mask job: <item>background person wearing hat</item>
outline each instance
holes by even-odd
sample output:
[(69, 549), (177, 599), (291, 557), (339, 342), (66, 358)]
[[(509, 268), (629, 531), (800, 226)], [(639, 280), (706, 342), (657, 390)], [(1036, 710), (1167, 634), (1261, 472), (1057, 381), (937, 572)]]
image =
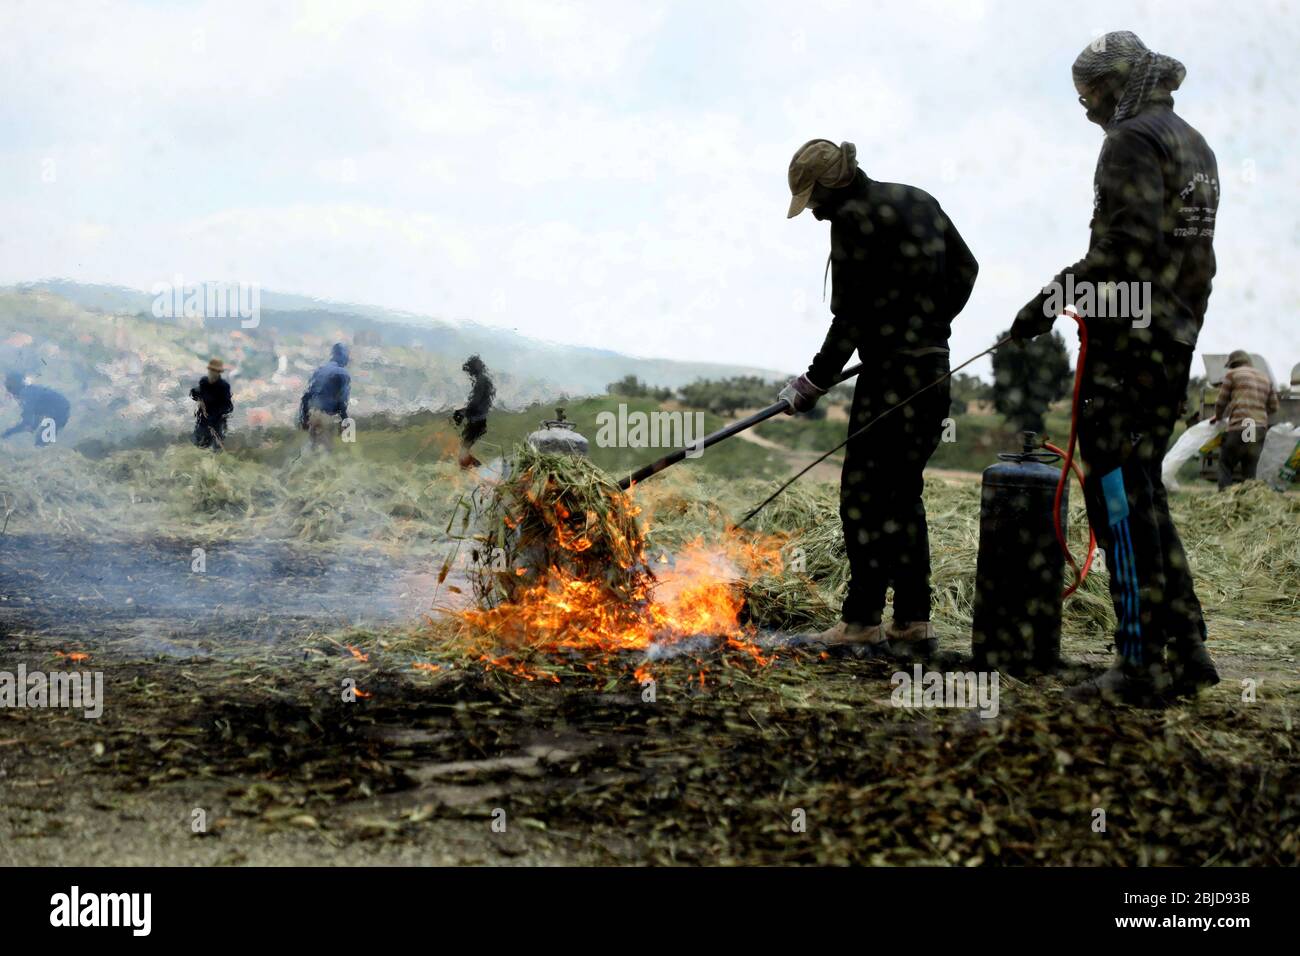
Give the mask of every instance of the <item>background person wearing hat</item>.
[[(855, 351), (867, 366), (857, 378), (848, 428), (850, 433), (949, 371), (948, 344), (951, 322), (969, 300), (979, 267), (937, 200), (916, 187), (870, 180), (858, 166), (854, 144), (815, 139), (801, 146), (789, 165), (790, 218), (809, 208), (818, 220), (830, 222), (831, 327), (807, 371), (779, 392), (793, 412), (810, 411)], [(936, 648), (930, 608), (928, 527), (922, 496), (924, 466), (938, 446), (951, 401), (946, 381), (889, 416), (845, 449), (839, 501), (851, 574), (840, 623), (817, 636), (822, 644), (852, 646), (864, 653), (892, 652), (902, 656), (923, 656)], [(894, 590), (893, 619), (887, 631), (881, 623), (888, 587)]]
[(1011, 333), (1018, 341), (1049, 332), (1061, 308), (1059, 289), (1141, 284), (1149, 289), (1144, 314), (1115, 315), (1113, 310), (1080, 311), (1088, 332), (1088, 352), (1081, 384), (1078, 428), (1079, 448), (1087, 469), (1084, 492), (1090, 522), (1105, 553), (1116, 619), (1116, 661), (1101, 677), (1072, 690), (1071, 695), (1157, 706), (1166, 696), (1189, 694), (1220, 680), (1205, 646), (1206, 629), (1187, 558), (1170, 514), (1161, 469), (1185, 395), (1198, 336), (1204, 321), (1216, 265), (1213, 242), (1220, 193), (1216, 157), (1201, 134), (1174, 112), (1172, 95), (1187, 73), (1180, 61), (1151, 51), (1132, 32), (1118, 31), (1099, 37), (1075, 59), (1072, 79), (1088, 118), (1106, 131), (1095, 171), (1091, 240), (1086, 257), (1062, 271), (1017, 314)]
[(223, 450), (226, 431), (226, 420), (233, 410), (230, 385), (222, 376), (225, 367), (220, 359), (212, 358), (207, 367), (207, 374), (190, 393), (191, 399), (197, 402), (193, 440), (195, 445), (202, 448), (210, 448), (215, 452)]
[(1245, 350), (1236, 350), (1229, 355), (1228, 369), (1219, 388), (1214, 421), (1226, 421), (1226, 427), (1218, 464), (1218, 488), (1222, 490), (1237, 482), (1235, 471), (1240, 464), (1244, 481), (1255, 479), (1270, 416), (1279, 409), (1279, 397), (1267, 375), (1254, 367), (1251, 356)]

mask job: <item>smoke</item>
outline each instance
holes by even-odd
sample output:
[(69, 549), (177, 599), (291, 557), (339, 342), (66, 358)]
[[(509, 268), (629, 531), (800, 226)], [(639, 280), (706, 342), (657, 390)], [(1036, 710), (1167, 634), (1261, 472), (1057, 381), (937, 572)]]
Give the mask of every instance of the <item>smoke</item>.
[(127, 450), (93, 462), (69, 448), (23, 449), (8, 455), (0, 479), (0, 565), (1, 624), (33, 628), (75, 641), (123, 640), (150, 652), (183, 653), (348, 629), (416, 623), (432, 609), (430, 571), (454, 545), (444, 534), (450, 512), (473, 483), (449, 463), (386, 467), (346, 454), (302, 457), (282, 465), (269, 465), (187, 447), (171, 447), (160, 453)]

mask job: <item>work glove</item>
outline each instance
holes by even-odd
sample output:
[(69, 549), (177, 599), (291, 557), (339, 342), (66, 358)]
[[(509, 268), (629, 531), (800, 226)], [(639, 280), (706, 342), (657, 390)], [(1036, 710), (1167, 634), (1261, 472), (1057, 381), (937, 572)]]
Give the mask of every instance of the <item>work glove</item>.
[(1046, 297), (1040, 293), (1018, 312), (1010, 330), (1013, 341), (1019, 344), (1051, 330), (1056, 317), (1046, 315)]
[(787, 404), (786, 414), (802, 413), (812, 410), (816, 405), (819, 398), (827, 391), (815, 385), (805, 374), (791, 380), (779, 393), (778, 400), (783, 401)]

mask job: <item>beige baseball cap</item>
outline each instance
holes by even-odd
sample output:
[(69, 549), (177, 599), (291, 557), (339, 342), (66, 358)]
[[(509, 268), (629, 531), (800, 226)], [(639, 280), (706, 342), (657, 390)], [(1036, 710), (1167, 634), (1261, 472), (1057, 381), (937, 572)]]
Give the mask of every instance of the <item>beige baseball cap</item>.
[(815, 186), (820, 184), (828, 188), (839, 188), (849, 185), (857, 171), (856, 146), (847, 141), (838, 145), (827, 139), (812, 139), (796, 150), (789, 167), (788, 180), (792, 196), (787, 218), (793, 218), (806, 208)]

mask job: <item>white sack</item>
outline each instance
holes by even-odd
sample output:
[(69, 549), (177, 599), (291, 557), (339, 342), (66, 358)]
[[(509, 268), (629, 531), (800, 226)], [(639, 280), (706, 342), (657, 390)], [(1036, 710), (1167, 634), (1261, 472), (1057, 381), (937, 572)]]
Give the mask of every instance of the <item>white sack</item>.
[(1197, 423), (1186, 430), (1167, 453), (1162, 462), (1162, 480), (1167, 490), (1176, 491), (1180, 486), (1175, 477), (1177, 472), (1184, 463), (1196, 457), (1202, 445), (1214, 437), (1218, 426), (1206, 420)]
[(1257, 477), (1266, 482), (1276, 491), (1286, 491), (1291, 483), (1281, 477), (1280, 472), (1296, 448), (1297, 442), (1300, 442), (1300, 428), (1289, 423), (1279, 423), (1268, 428), (1257, 471)]

